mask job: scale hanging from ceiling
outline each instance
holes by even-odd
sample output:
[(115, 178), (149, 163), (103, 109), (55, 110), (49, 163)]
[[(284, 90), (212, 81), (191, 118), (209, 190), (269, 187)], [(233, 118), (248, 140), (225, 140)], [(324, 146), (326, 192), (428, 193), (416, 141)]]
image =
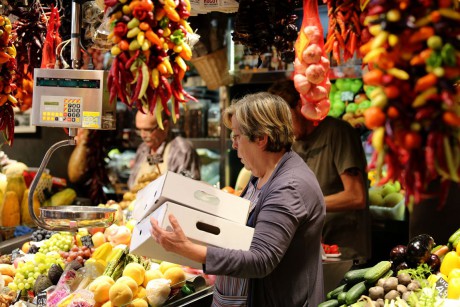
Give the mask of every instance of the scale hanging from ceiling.
[(34, 82), (31, 124), (35, 126), (68, 128), (69, 139), (55, 143), (47, 151), (31, 184), (28, 200), (28, 208), (33, 221), (40, 227), (49, 230), (75, 231), (80, 227), (106, 227), (114, 222), (116, 209), (86, 206), (41, 207), (38, 218), (33, 209), (33, 196), (43, 172), (54, 151), (61, 147), (77, 145), (75, 137), (78, 129), (114, 130), (116, 126), (116, 103), (109, 104), (109, 92), (107, 86), (107, 73), (101, 70), (81, 70), (82, 64), (80, 46), (80, 36), (81, 4), (74, 0), (72, 2), (71, 51), (72, 69), (34, 69)]

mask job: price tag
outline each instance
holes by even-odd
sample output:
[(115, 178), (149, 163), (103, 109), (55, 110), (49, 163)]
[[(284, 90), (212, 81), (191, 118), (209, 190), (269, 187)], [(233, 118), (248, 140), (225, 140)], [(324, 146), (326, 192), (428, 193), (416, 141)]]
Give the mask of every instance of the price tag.
[(24, 256), (21, 253), (20, 249), (18, 248), (16, 249), (14, 249), (11, 253), (11, 258), (13, 262), (16, 258)]
[(436, 281), (436, 289), (438, 292), (438, 296), (442, 298), (445, 298), (447, 295), (448, 282), (441, 277)]
[(41, 291), (43, 292), (38, 293), (36, 303), (38, 307), (46, 307), (47, 305), (47, 295), (46, 291)]
[(89, 247), (87, 248), (91, 248), (93, 247), (93, 243), (92, 240), (91, 235), (86, 235), (88, 236), (83, 236), (80, 238), (82, 243), (82, 245)]
[(342, 91), (341, 94), (341, 100), (344, 101), (353, 101), (354, 99), (354, 93), (350, 91)]

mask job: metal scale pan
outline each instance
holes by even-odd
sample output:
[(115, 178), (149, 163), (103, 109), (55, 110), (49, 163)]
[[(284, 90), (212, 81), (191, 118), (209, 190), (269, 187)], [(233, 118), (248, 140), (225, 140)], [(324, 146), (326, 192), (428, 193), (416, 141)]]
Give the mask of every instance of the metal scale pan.
[(51, 228), (63, 228), (67, 227), (71, 229), (85, 227), (108, 227), (114, 222), (116, 211), (116, 209), (112, 208), (91, 207), (77, 206), (63, 206), (61, 207), (43, 207), (39, 209), (41, 213), (40, 217), (43, 221), (46, 224)]

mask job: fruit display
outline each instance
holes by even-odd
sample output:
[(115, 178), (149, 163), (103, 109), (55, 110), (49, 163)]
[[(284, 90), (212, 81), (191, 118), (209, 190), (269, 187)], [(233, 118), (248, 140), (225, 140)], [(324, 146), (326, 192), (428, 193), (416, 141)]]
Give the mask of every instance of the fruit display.
[(401, 191), (401, 185), (397, 180), (395, 183), (389, 182), (381, 186), (369, 189), (369, 202), (370, 206), (376, 206), (393, 207), (395, 206), (404, 199), (404, 195)]
[[(188, 268), (175, 263), (143, 257), (129, 253), (129, 246), (133, 230), (137, 222), (127, 219), (117, 202), (111, 201), (100, 206), (116, 207), (119, 215), (110, 227), (80, 228), (75, 232), (57, 232), (41, 229), (35, 230), (31, 235), (31, 241), (24, 243), (21, 250), (14, 250), (11, 257), (1, 257), (0, 272), (7, 288), (20, 293), (23, 300), (32, 302), (39, 293), (46, 293), (47, 306), (82, 306), (73, 304), (85, 297), (85, 306), (150, 306), (160, 306), (166, 302), (170, 302), (186, 296), (213, 284), (213, 278), (206, 275), (200, 270)], [(199, 275), (204, 279), (202, 283), (191, 282)]]
[(363, 77), (364, 85), (375, 87), (370, 94), (371, 106), (364, 112), (365, 124), (369, 129), (373, 129), (372, 144), (375, 150), (371, 168), (375, 168), (380, 178), (383, 165), (386, 165), (387, 173), (381, 184), (390, 179), (400, 181), (406, 191), (406, 200), (419, 203), (428, 183), (440, 176), (444, 183), (443, 191), (445, 192), (449, 181), (458, 182), (460, 167), (459, 153), (460, 143), (460, 89), (458, 82), (460, 75), (460, 62), (458, 41), (460, 14), (458, 3), (450, 1), (370, 1), (363, 13), (364, 22), (373, 38), (359, 48), (363, 56), (363, 63), (369, 65), (369, 71)]
[(329, 95), (329, 99), (331, 103), (331, 108), (328, 115), (333, 117), (340, 118), (350, 123), (353, 127), (358, 128), (364, 127), (364, 111), (370, 106), (370, 102), (367, 96), (364, 92), (362, 79), (358, 78), (342, 78), (331, 81), (332, 85)]
[(398, 245), (391, 249), (388, 260), (383, 260), (372, 266), (348, 271), (343, 277), (344, 283), (327, 293), (325, 302), (321, 303), (318, 307), (335, 306), (350, 306), (355, 307), (366, 306), (387, 307), (447, 306), (448, 302), (452, 302), (453, 306), (457, 306), (460, 299), (460, 248), (459, 244), (460, 238), (460, 228), (449, 239), (446, 245), (436, 245), (434, 240), (428, 233), (415, 236), (405, 245)]
[[(197, 101), (182, 88), (182, 81), (188, 68), (186, 62), (192, 58), (192, 50), (186, 39), (187, 35), (193, 32), (187, 21), (191, 9), (189, 0), (175, 2), (171, 0), (162, 1), (142, 0), (106, 0), (105, 4), (110, 16), (111, 32), (108, 37), (113, 41), (114, 45), (111, 49), (111, 53), (114, 57), (108, 79), (108, 87), (110, 91), (110, 101), (114, 102), (117, 97), (128, 106), (147, 111), (156, 115), (159, 120), (162, 109), (175, 120), (179, 117), (179, 104), (191, 100)], [(170, 111), (167, 105), (169, 100), (173, 101)], [(162, 119), (157, 121), (162, 129)]]

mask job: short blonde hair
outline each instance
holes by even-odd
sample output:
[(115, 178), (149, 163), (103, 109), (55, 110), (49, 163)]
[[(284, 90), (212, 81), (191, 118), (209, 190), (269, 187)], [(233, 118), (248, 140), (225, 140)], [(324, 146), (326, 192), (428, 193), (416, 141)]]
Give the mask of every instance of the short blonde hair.
[(291, 113), (289, 107), (281, 97), (265, 92), (253, 94), (249, 94), (240, 99), (235, 101), (223, 111), (223, 120), (224, 124), (227, 128), (231, 128), (231, 122), (234, 115), (240, 126), (240, 130), (243, 135), (247, 136), (251, 142), (255, 141), (257, 137), (268, 135), (268, 142), (266, 150), (272, 152), (278, 152), (290, 149), (294, 140), (292, 121)]

